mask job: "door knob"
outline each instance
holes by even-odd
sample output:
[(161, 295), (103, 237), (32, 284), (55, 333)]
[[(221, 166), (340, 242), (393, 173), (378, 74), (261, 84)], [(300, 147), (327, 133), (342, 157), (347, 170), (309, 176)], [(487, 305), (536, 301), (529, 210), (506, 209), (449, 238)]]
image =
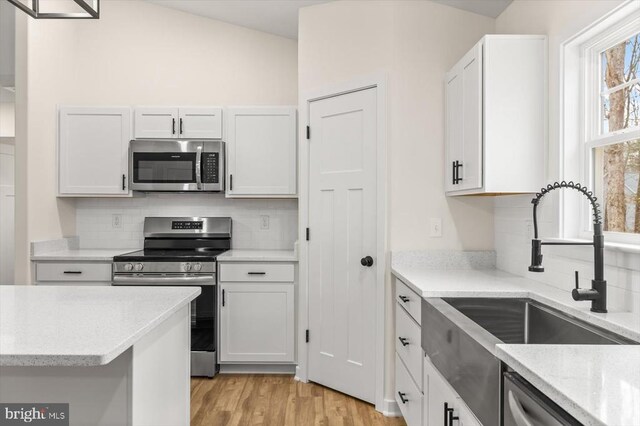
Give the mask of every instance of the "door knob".
[(361, 265), (363, 266), (370, 267), (372, 266), (374, 262), (372, 257), (370, 256), (366, 256), (361, 259)]

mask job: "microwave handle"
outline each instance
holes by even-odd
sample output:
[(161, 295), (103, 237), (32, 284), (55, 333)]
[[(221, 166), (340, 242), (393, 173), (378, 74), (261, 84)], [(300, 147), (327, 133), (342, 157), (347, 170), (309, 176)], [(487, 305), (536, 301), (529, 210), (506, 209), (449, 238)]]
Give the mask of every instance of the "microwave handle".
[(202, 188), (202, 152), (203, 148), (201, 144), (197, 147), (195, 171), (196, 177), (197, 190), (201, 190)]

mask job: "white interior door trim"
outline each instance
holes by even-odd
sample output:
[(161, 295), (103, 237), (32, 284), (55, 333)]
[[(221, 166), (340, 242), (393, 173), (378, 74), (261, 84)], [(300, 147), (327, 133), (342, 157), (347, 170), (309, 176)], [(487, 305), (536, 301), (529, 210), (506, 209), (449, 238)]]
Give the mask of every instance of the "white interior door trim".
[(299, 102), (300, 120), (298, 144), (299, 142), (299, 249), (298, 326), (297, 332), (298, 352), (298, 364), (296, 368), (296, 379), (304, 382), (308, 382), (308, 345), (305, 338), (305, 332), (309, 328), (308, 295), (308, 243), (304, 237), (309, 223), (309, 142), (306, 138), (306, 127), (309, 123), (310, 102), (376, 87), (377, 91), (377, 168), (376, 176), (377, 186), (377, 241), (376, 258), (380, 260), (376, 263), (375, 342), (375, 407), (377, 411), (387, 414), (391, 411), (384, 399), (385, 365), (385, 276), (389, 260), (386, 255), (387, 251), (387, 97), (387, 74), (379, 72), (354, 79), (343, 83), (327, 86), (300, 94)]

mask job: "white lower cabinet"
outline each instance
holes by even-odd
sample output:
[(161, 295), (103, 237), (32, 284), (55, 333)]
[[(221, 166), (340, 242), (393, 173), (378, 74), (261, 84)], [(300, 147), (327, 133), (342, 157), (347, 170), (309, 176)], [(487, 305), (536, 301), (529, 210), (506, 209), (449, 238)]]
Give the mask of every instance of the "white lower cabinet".
[(462, 400), (430, 361), (428, 357), (424, 357), (423, 375), (424, 391), (423, 412), (424, 426), (439, 426), (443, 425), (450, 426), (482, 426), (481, 424)]
[(396, 401), (405, 420), (408, 426), (418, 426), (422, 424), (423, 412), (423, 395), (413, 380), (408, 370), (400, 358), (396, 353), (395, 367), (396, 381)]
[(111, 285), (112, 273), (112, 262), (68, 262), (40, 261), (34, 263), (36, 284), (43, 285)]
[(286, 364), (295, 363), (295, 266), (291, 263), (246, 262), (220, 263), (219, 270), (220, 284), (219, 299), (220, 327), (218, 352), (220, 363), (236, 364)]

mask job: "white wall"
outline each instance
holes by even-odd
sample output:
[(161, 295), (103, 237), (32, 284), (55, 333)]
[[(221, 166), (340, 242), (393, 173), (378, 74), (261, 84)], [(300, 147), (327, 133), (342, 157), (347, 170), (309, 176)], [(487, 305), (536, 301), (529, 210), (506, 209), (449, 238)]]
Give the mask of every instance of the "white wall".
[[(388, 76), (388, 250), (435, 249), (493, 249), (493, 201), (488, 198), (446, 198), (443, 191), (444, 165), (444, 96), (443, 81), (445, 72), (485, 34), (494, 31), (494, 20), (431, 2), (403, 1), (340, 1), (305, 8), (300, 11), (299, 34), (299, 92), (302, 97), (309, 91), (352, 80), (362, 75), (383, 72)], [(388, 303), (386, 357), (385, 399), (393, 400), (393, 300), (389, 275), (386, 281)], [(443, 224), (443, 238), (429, 238), (429, 217), (441, 217)]]
[[(77, 234), (80, 238), (80, 248), (141, 248), (143, 244), (143, 228), (144, 218), (148, 216), (219, 216), (232, 218), (232, 247), (236, 249), (292, 249), (297, 237), (298, 212), (297, 200), (250, 200), (226, 199), (223, 194), (149, 194), (145, 197), (130, 199), (83, 199), (77, 201), (76, 212)], [(122, 228), (113, 228), (112, 219), (115, 214), (122, 215)], [(261, 216), (269, 216), (269, 229), (262, 229)]]
[[(559, 162), (560, 106), (560, 47), (562, 43), (622, 3), (618, 0), (599, 1), (593, 0), (579, 0), (546, 2), (517, 0), (513, 3), (496, 19), (496, 31), (500, 33), (540, 33), (549, 35), (549, 81), (550, 85), (549, 126), (549, 158), (548, 178), (550, 182), (561, 179)], [(569, 292), (574, 286), (573, 271), (579, 269), (582, 281), (581, 286), (590, 287), (590, 280), (593, 276), (592, 251), (587, 248), (545, 248), (545, 273), (531, 273), (526, 270), (530, 260), (530, 241), (532, 237), (531, 196), (495, 198), (495, 242), (499, 268), (562, 288)], [(608, 295), (610, 309), (640, 311), (640, 254), (627, 253), (607, 250), (605, 276), (609, 284)], [(540, 236), (545, 237), (558, 237), (558, 197), (549, 195), (543, 199), (538, 217), (542, 222)]]
[(18, 131), (17, 144), (25, 143), (24, 154), (18, 149), (17, 161), (24, 169), (24, 188), (18, 186), (17, 213), (26, 223), (17, 225), (19, 236), (18, 282), (29, 282), (28, 241), (54, 239), (75, 234), (75, 200), (56, 198), (56, 106), (60, 104), (99, 105), (289, 105), (297, 104), (297, 45), (295, 41), (154, 5), (143, 1), (102, 1), (100, 20), (29, 20), (18, 22), (18, 42), (23, 52), (18, 52), (18, 65), (26, 74), (25, 80), (18, 79), (17, 95), (22, 105), (18, 109), (18, 124), (23, 116), (26, 122)]

